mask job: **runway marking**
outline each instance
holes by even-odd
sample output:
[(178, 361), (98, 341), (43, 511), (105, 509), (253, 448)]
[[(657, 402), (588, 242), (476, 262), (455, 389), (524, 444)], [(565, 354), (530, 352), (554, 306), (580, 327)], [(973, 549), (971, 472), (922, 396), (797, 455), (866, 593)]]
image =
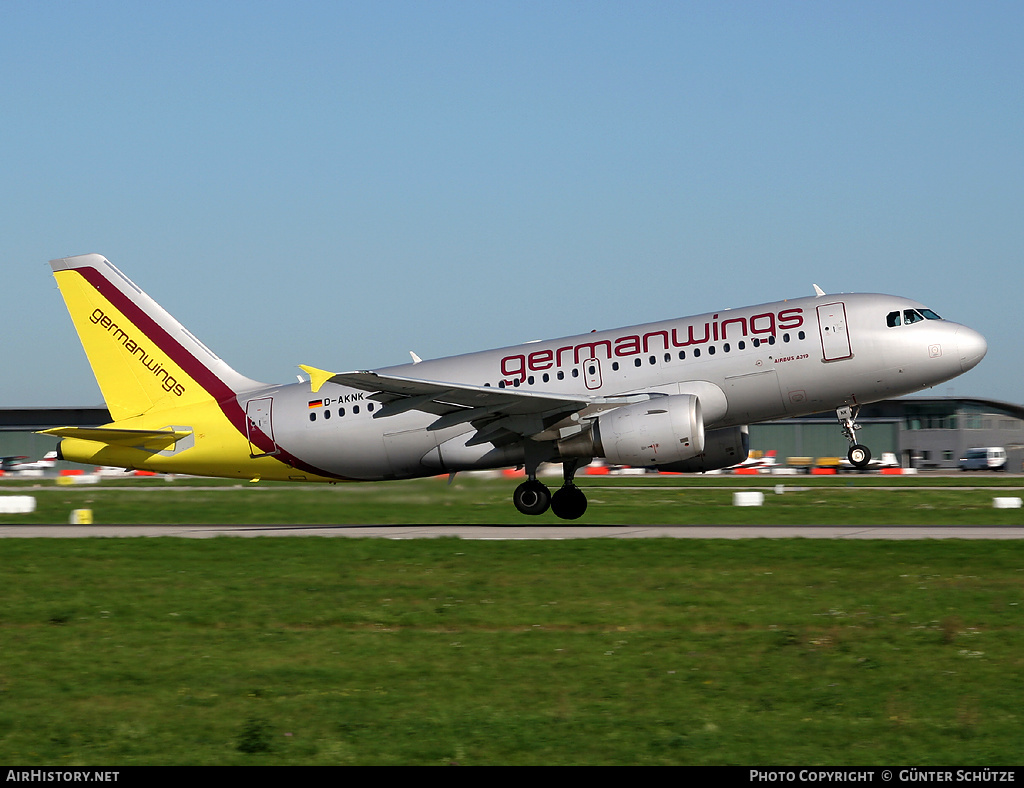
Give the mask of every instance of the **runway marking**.
[(312, 537), (382, 538), (395, 540), (453, 537), (471, 540), (556, 540), (598, 538), (671, 538), (726, 539), (788, 538), (905, 540), (914, 539), (1024, 539), (1024, 527), (1002, 526), (750, 526), (637, 525), (601, 526), (409, 525), (253, 525), (0, 525), (0, 538), (128, 538), (170, 536), (184, 538), (211, 538), (219, 536), (250, 537)]

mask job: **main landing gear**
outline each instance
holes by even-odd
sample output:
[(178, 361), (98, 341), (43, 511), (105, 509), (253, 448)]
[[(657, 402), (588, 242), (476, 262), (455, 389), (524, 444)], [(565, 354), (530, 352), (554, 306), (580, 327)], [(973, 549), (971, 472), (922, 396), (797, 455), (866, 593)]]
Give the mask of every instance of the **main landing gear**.
[(561, 519), (576, 520), (585, 513), (587, 506), (586, 496), (572, 481), (578, 464), (577, 460), (568, 460), (563, 463), (563, 485), (553, 495), (547, 486), (536, 479), (536, 467), (532, 472), (528, 471), (528, 479), (517, 487), (513, 495), (513, 503), (522, 514), (534, 516), (542, 514), (550, 508), (555, 515)]
[(852, 407), (846, 406), (836, 409), (838, 420), (842, 426), (844, 435), (850, 443), (850, 448), (848, 452), (848, 459), (855, 468), (861, 469), (867, 466), (871, 459), (871, 453), (868, 447), (856, 442), (856, 430), (860, 429), (862, 425), (857, 425), (856, 420), (861, 406), (856, 405)]

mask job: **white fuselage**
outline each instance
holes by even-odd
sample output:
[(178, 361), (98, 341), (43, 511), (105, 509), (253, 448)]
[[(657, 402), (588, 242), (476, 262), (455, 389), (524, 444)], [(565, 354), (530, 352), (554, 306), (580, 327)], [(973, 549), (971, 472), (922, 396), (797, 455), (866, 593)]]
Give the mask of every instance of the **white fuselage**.
[[(985, 355), (985, 340), (970, 328), (938, 318), (918, 303), (899, 297), (871, 293), (803, 298), (451, 357), (376, 370), (383, 375), (559, 395), (618, 396), (642, 393), (699, 396), (705, 428), (714, 430), (862, 404), (914, 392), (950, 379), (973, 367)], [(476, 430), (468, 423), (430, 430), (438, 416), (415, 409), (384, 416), (372, 392), (328, 382), (314, 394), (306, 382), (239, 394), (241, 408), (257, 399), (266, 402), (273, 422), (265, 428), (277, 446), (313, 470), (339, 478), (368, 480), (405, 478), (477, 468), (500, 467), (523, 462), (523, 442), (467, 444)], [(551, 426), (552, 434), (573, 426), (577, 418)]]

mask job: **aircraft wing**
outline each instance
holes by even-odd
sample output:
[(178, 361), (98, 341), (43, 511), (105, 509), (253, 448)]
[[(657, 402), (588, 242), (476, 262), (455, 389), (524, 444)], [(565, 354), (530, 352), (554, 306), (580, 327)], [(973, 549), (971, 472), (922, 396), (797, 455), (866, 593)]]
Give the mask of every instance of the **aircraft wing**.
[(311, 376), (311, 388), (315, 393), (327, 381), (372, 393), (369, 398), (384, 404), (382, 408), (374, 413), (374, 418), (385, 418), (411, 410), (417, 410), (439, 416), (427, 429), (438, 430), (464, 423), (470, 423), (478, 432), (468, 444), (499, 441), (504, 438), (535, 437), (558, 422), (575, 414), (590, 416), (617, 406), (651, 398), (648, 394), (613, 397), (571, 395), (482, 386), (384, 375), (369, 371), (330, 373), (307, 366), (300, 367)]

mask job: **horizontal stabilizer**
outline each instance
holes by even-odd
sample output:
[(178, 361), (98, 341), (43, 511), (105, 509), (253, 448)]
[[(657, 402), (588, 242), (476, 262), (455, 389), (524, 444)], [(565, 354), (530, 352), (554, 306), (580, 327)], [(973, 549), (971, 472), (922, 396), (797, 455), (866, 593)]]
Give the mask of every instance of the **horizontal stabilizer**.
[(162, 450), (193, 433), (189, 430), (178, 430), (170, 428), (159, 430), (126, 429), (118, 428), (61, 427), (42, 431), (42, 434), (53, 435), (64, 438), (72, 438), (108, 444), (144, 448), (150, 450)]

